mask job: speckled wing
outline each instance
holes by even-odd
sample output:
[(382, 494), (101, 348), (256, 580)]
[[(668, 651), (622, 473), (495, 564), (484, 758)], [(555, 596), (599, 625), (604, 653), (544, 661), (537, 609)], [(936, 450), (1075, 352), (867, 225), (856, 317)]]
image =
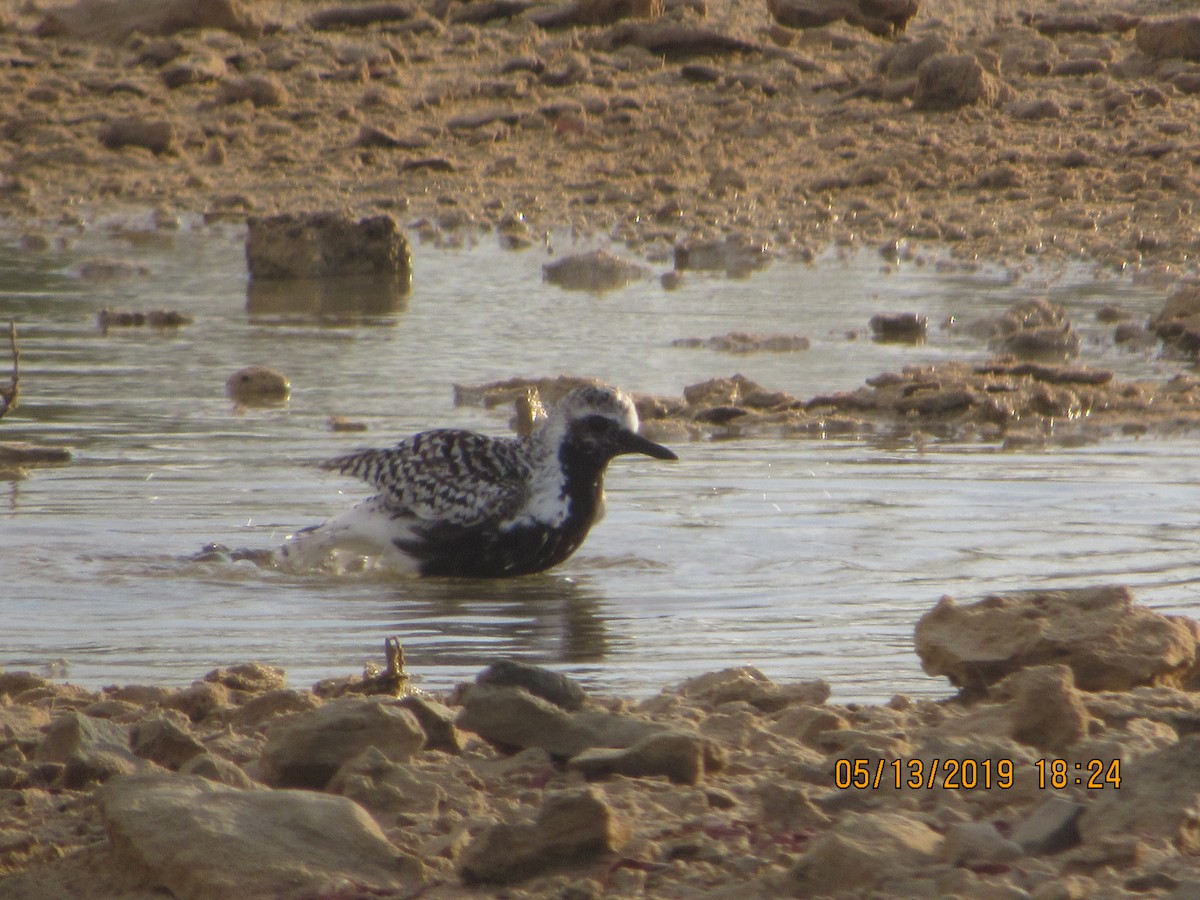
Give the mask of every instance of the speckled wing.
[(527, 496), (530, 468), (516, 441), (493, 437), (463, 430), (442, 429), (418, 434), (388, 449), (359, 451), (323, 462), (320, 468), (360, 478), (377, 487), (387, 507), (395, 516), (409, 514), (431, 523), (467, 525), (510, 518), (521, 507)]

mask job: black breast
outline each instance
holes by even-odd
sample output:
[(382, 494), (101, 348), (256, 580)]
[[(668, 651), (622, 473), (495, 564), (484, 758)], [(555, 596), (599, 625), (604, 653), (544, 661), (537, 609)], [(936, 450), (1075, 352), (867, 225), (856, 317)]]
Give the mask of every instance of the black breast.
[(496, 522), (469, 526), (434, 524), (416, 529), (417, 538), (395, 541), (397, 547), (417, 560), (420, 574), (425, 576), (475, 577), (495, 578), (531, 574), (551, 568), (571, 556), (582, 543), (595, 520), (603, 487), (604, 462), (599, 464), (587, 457), (573, 457), (566, 445), (559, 456), (566, 475), (565, 494), (569, 502), (567, 519), (557, 526), (530, 521), (502, 530)]

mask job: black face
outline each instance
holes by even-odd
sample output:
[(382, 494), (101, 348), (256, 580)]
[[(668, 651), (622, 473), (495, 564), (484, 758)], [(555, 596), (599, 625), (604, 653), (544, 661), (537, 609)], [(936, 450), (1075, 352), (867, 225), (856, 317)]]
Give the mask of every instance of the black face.
[(678, 460), (676, 454), (667, 448), (630, 431), (611, 418), (601, 415), (590, 415), (574, 421), (571, 425), (569, 445), (572, 453), (601, 465), (618, 455), (636, 453), (663, 460)]

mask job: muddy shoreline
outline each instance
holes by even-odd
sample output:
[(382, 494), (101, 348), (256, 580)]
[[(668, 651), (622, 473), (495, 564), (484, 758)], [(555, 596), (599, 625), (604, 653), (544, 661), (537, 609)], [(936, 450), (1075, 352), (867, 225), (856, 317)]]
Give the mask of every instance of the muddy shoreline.
[[(898, 37), (844, 19), (808, 29), (782, 25), (781, 4), (595, 3), (558, 8), (512, 3), (337, 4), (335, 2), (26, 4), (0, 12), (0, 56), (7, 74), (0, 125), (0, 224), (19, 252), (36, 253), (113, 213), (153, 210), (154, 228), (169, 231), (185, 213), (220, 223), (284, 211), (391, 215), (422, 239), (455, 243), (478, 231), (498, 231), (517, 247), (564, 228), (654, 259), (713, 240), (806, 261), (830, 247), (877, 251), (885, 265), (931, 246), (1013, 268), (1070, 260), (1148, 280), (1187, 301), (1200, 253), (1200, 33), (1183, 2), (1156, 7), (1156, 21), (1116, 3), (1065, 14), (1055, 5), (948, 3), (918, 11)], [(1060, 898), (1198, 895), (1196, 623), (1150, 613), (1117, 588), (933, 607), (916, 632), (925, 667), (963, 692), (950, 700), (833, 706), (823, 683), (777, 684), (750, 667), (695, 678), (647, 700), (578, 696), (551, 675), (472, 685), (450, 697), (370, 698), (341, 686), (298, 689), (280, 671), (250, 664), (215, 670), (181, 691), (143, 684), (88, 691), (25, 672), (0, 673), (0, 897), (386, 897), (813, 896)], [(937, 433), (1034, 443), (1057, 423), (1096, 424), (1100, 434), (1192, 430), (1200, 417), (1200, 383), (1186, 374), (1165, 385), (1121, 384), (1064, 356), (1033, 363), (1002, 344), (999, 361), (882, 373), (858, 392), (799, 399), (731, 379), (714, 379), (681, 398), (640, 398), (651, 436), (731, 437), (739, 433)], [(1196, 309), (1181, 301), (1145, 330), (1194, 354)], [(1045, 310), (988, 340), (1042, 342), (1070, 329)], [(348, 732), (372, 735), (348, 750)]]

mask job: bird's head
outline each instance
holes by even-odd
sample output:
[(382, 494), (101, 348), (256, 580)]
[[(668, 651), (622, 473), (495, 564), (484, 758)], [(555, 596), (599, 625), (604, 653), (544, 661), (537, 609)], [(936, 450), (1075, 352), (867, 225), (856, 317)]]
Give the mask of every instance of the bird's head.
[(569, 447), (572, 453), (593, 461), (602, 467), (615, 456), (636, 453), (662, 460), (678, 460), (676, 454), (669, 449), (638, 434), (639, 420), (633, 401), (618, 389), (605, 386), (586, 386), (571, 391), (552, 411), (544, 427), (549, 438), (561, 448)]

